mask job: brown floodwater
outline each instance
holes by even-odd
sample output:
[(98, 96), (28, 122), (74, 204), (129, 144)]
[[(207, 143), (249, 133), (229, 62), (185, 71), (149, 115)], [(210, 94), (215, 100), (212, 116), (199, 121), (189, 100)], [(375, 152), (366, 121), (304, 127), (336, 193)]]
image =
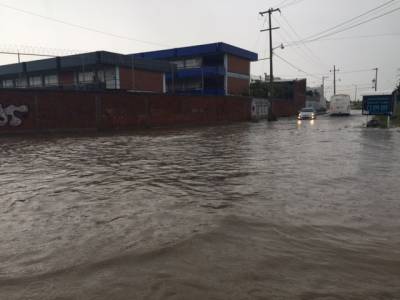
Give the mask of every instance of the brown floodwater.
[(321, 117), (313, 123), (284, 119), (274, 123), (261, 122), (183, 129), (163, 129), (119, 134), (17, 137), (0, 137), (0, 299), (297, 299), (400, 299), (400, 130), (363, 129), (364, 117), (354, 115), (348, 118)]

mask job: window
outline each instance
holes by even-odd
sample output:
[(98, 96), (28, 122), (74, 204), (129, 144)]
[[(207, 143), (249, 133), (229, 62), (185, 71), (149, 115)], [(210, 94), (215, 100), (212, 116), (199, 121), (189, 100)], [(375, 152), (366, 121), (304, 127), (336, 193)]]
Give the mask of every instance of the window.
[(175, 61), (171, 61), (171, 63), (175, 64), (178, 70), (179, 69), (184, 69), (185, 67), (185, 62), (186, 61), (182, 60), (177, 61), (179, 60)]
[(17, 80), (16, 78), (15, 84), (17, 88), (27, 88), (28, 84), (27, 83), (27, 78), (18, 78)]
[(202, 64), (202, 59), (200, 58), (195, 58), (191, 59), (187, 59), (185, 62), (185, 68), (200, 68)]
[(58, 86), (59, 82), (58, 81), (58, 76), (56, 75), (46, 75), (44, 78), (45, 87), (46, 86)]
[(117, 75), (118, 74), (116, 73), (120, 71), (115, 69), (106, 69), (104, 73), (104, 80), (106, 84), (106, 88), (109, 89), (116, 89), (118, 88), (120, 83)]
[(100, 82), (105, 82), (105, 72), (103, 70), (99, 70), (97, 73), (98, 79)]
[(192, 59), (181, 60), (171, 61), (171, 63), (175, 64), (177, 67), (177, 69), (183, 69), (196, 68), (200, 68), (202, 65), (202, 58), (190, 58)]
[(2, 83), (3, 88), (13, 88), (14, 86), (14, 81), (11, 79), (6, 79), (8, 80), (3, 80)]
[(81, 83), (93, 83), (94, 81), (95, 75), (93, 71), (89, 72), (79, 72), (78, 79), (80, 84)]
[(42, 80), (41, 76), (32, 76), (34, 77), (29, 77), (29, 83), (30, 87), (42, 87)]
[(185, 82), (185, 86), (184, 89), (187, 90), (201, 90), (202, 88), (202, 81), (200, 80), (188, 80)]

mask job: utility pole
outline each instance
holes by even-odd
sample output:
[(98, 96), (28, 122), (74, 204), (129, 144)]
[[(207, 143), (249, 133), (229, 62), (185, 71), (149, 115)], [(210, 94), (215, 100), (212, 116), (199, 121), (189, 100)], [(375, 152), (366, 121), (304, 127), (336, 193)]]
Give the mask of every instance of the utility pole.
[(355, 89), (355, 96), (354, 101), (357, 102), (358, 87), (358, 85), (354, 85)]
[(269, 18), (269, 27), (270, 28), (261, 30), (261, 32), (264, 32), (269, 31), (269, 35), (270, 45), (269, 44), (270, 52), (270, 83), (272, 84), (274, 80), (273, 69), (273, 48), (272, 31), (280, 28), (278, 27), (276, 27), (272, 28), (272, 15), (273, 13), (278, 11), (281, 12), (280, 9), (275, 9), (271, 8), (267, 11), (265, 11), (258, 13), (262, 16), (265, 16), (263, 15), (268, 14)]
[(333, 78), (334, 94), (335, 96), (336, 94), (336, 73), (340, 70), (335, 68), (337, 67), (334, 65), (334, 67), (333, 71), (331, 69), (330, 72), (333, 72), (334, 76)]
[(375, 78), (375, 91), (377, 91), (378, 85), (378, 70), (380, 69), (376, 68), (374, 70), (376, 71)]
[(136, 90), (135, 81), (135, 58), (133, 54), (131, 56), (131, 64), (132, 86), (132, 90), (134, 91)]
[(322, 97), (325, 98), (325, 79), (326, 79), (330, 78), (327, 76), (323, 76), (322, 79)]

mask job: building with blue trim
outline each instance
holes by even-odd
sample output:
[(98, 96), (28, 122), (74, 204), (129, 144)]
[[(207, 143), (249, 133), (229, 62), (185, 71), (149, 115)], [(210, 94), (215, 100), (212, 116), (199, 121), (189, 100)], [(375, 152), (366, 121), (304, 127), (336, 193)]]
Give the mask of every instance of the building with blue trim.
[(159, 93), (163, 93), (166, 91), (165, 80), (165, 74), (172, 71), (175, 66), (168, 62), (135, 58), (126, 55), (104, 51), (95, 52), (44, 59), (0, 66), (0, 88), (23, 88), (56, 89), (94, 89), (99, 90), (112, 89)]
[(202, 45), (155, 51), (136, 54), (131, 54), (135, 58), (168, 61), (176, 65), (176, 70), (172, 70), (166, 74), (166, 86), (169, 93), (187, 94), (222, 95), (247, 95), (249, 91), (250, 79), (250, 63), (259, 59), (257, 54), (244, 49), (220, 42), (221, 43), (206, 44)]

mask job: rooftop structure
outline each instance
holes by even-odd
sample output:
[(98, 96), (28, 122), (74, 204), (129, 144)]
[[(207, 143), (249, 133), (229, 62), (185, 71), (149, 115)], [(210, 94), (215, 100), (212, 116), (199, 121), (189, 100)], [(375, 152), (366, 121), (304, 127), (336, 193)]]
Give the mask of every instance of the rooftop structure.
[(60, 88), (89, 89), (93, 88), (110, 89), (118, 89), (133, 90), (151, 92), (165, 92), (165, 73), (170, 72), (173, 65), (167, 62), (151, 60), (142, 58), (134, 58), (131, 56), (103, 51), (99, 51), (89, 53), (66, 56), (0, 66), (0, 88)]
[(142, 58), (157, 60), (164, 60), (175, 64), (177, 68), (176, 72), (172, 72), (168, 73), (166, 79), (168, 92), (174, 93), (191, 94), (218, 95), (244, 95), (248, 94), (250, 81), (250, 62), (259, 60), (257, 54), (244, 49), (220, 42), (216, 43), (148, 52), (136, 54), (131, 54), (135, 59)]

